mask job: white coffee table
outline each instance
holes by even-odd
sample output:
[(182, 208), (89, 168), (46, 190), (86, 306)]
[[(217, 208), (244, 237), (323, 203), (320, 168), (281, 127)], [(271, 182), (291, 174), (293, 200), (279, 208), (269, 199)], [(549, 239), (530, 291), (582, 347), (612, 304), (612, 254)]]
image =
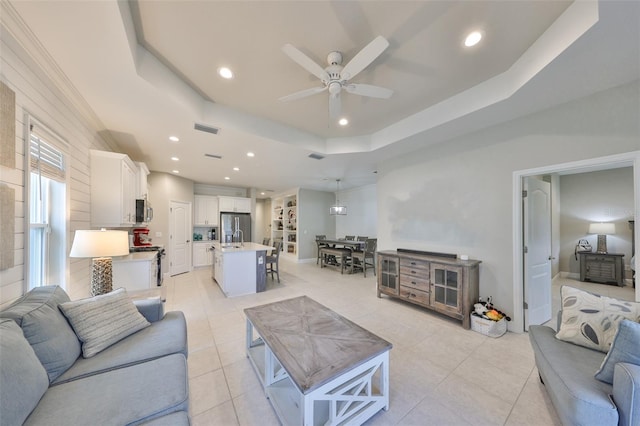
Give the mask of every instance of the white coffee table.
[(245, 309), (247, 320), (247, 354), (278, 417), (284, 425), (316, 425), (361, 424), (381, 409), (389, 410), (389, 352), (393, 345), (306, 296), (296, 298)]

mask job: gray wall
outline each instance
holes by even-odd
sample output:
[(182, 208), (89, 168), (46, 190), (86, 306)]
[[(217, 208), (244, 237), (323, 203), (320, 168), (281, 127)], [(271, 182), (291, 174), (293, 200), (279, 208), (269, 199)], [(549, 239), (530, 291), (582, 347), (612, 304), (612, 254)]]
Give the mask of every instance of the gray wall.
[(373, 238), (377, 236), (377, 186), (373, 184), (346, 190), (340, 191), (339, 196), (340, 204), (347, 206), (347, 216), (335, 216), (336, 228), (336, 237), (342, 238), (346, 235), (367, 236)]
[[(616, 226), (616, 235), (607, 236), (607, 243), (608, 251), (612, 253), (621, 253), (625, 255), (624, 261), (627, 272), (631, 254), (631, 243), (632, 237), (628, 222), (633, 216), (634, 205), (633, 168), (629, 167), (595, 172), (568, 175), (560, 176), (560, 188), (562, 200), (561, 215), (561, 237), (562, 245), (560, 255), (560, 267), (562, 272), (566, 272), (577, 278), (579, 274), (579, 263), (575, 258), (574, 253), (575, 245), (579, 239), (587, 239), (595, 250), (597, 246), (597, 236), (587, 233), (589, 224), (593, 222), (613, 222)], [(631, 277), (628, 271), (625, 276)]]
[[(179, 201), (191, 203), (193, 211), (194, 193), (194, 182), (171, 174), (155, 172), (151, 172), (148, 176), (149, 194), (149, 199), (152, 204), (154, 211), (154, 217), (152, 221), (148, 226), (153, 243), (164, 245), (167, 250), (166, 264), (168, 265), (171, 260), (171, 254), (168, 249), (169, 247), (169, 215), (170, 201)], [(161, 236), (156, 235), (159, 232)]]
[(298, 194), (298, 260), (305, 260), (316, 259), (317, 251), (315, 240), (316, 235), (323, 234), (329, 237), (335, 235), (336, 229), (336, 222), (333, 216), (329, 215), (329, 207), (335, 203), (334, 193), (304, 189), (299, 189)]
[[(493, 296), (496, 306), (512, 315), (514, 298), (513, 257), (521, 250), (513, 247), (513, 216), (512, 181), (514, 171), (522, 170), (632, 151), (640, 150), (640, 132), (638, 125), (640, 95), (638, 81), (576, 101), (499, 125), (386, 161), (378, 166), (378, 249), (409, 248), (465, 254), (482, 261), (480, 272), (480, 293), (482, 297)], [(522, 329), (512, 322), (512, 329)]]

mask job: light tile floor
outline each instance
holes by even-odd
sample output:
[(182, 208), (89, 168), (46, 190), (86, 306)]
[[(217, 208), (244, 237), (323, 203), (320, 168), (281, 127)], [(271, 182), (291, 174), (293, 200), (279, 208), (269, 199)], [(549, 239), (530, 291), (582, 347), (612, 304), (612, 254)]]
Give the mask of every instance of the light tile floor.
[[(496, 340), (463, 328), (455, 321), (415, 306), (385, 297), (377, 299), (373, 274), (365, 278), (361, 274), (343, 275), (328, 268), (320, 268), (314, 264), (303, 264), (281, 261), (281, 284), (275, 283), (268, 279), (269, 289), (263, 293), (227, 299), (210, 276), (210, 269), (201, 269), (166, 279), (167, 310), (182, 310), (188, 321), (190, 398), (190, 413), (193, 425), (275, 425), (279, 424), (269, 403), (260, 389), (259, 382), (245, 354), (245, 327), (244, 308), (302, 295), (307, 295), (360, 325), (393, 343), (390, 367), (390, 410), (380, 412), (368, 421), (367, 425), (560, 425), (559, 421), (543, 386), (539, 381), (527, 334), (508, 333)], [(568, 280), (556, 280), (554, 294), (559, 294), (559, 285), (566, 282), (585, 288), (585, 283)], [(615, 287), (599, 285), (613, 296), (621, 297)]]

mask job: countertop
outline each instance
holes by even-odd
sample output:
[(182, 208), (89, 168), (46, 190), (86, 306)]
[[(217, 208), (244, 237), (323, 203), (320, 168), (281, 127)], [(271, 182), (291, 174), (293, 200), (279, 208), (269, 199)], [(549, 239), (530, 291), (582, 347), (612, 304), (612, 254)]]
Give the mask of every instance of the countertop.
[(148, 251), (146, 252), (136, 252), (123, 256), (116, 256), (112, 257), (112, 262), (118, 262), (141, 261), (152, 261), (157, 255), (157, 251)]
[(212, 246), (217, 250), (219, 250), (223, 253), (233, 253), (246, 252), (269, 251), (274, 249), (274, 247), (250, 242), (245, 242), (243, 246), (239, 247), (241, 245), (238, 243), (233, 243), (233, 247), (225, 247), (227, 244), (222, 245), (222, 244), (216, 241), (212, 241)]

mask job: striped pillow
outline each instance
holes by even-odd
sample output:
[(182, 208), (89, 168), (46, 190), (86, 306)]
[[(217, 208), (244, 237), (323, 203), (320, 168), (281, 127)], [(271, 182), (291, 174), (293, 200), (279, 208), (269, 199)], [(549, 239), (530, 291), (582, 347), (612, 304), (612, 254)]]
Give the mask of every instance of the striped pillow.
[(84, 358), (89, 358), (124, 338), (150, 325), (128, 297), (125, 288), (120, 288), (109, 293), (82, 300), (66, 302), (58, 305), (69, 321), (79, 339), (82, 343), (82, 351)]

